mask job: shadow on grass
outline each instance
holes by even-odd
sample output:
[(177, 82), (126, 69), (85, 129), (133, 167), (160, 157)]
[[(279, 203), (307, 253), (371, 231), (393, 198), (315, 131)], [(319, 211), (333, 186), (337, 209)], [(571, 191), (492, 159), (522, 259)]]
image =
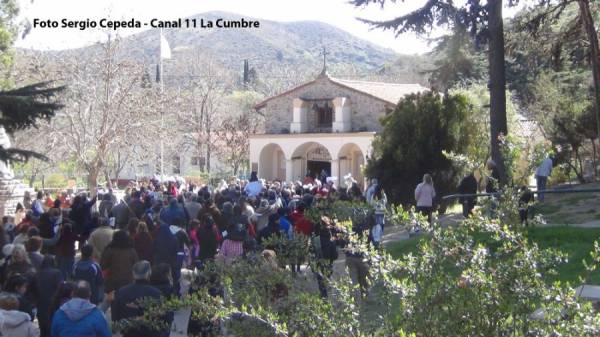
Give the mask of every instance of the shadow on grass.
[[(589, 254), (593, 247), (594, 241), (600, 240), (600, 228), (578, 228), (562, 226), (558, 227), (533, 228), (527, 229), (527, 236), (530, 241), (537, 243), (540, 248), (554, 248), (559, 250), (568, 255), (568, 262), (561, 265), (557, 268), (557, 275), (547, 275), (546, 279), (549, 284), (555, 281), (568, 282), (576, 286), (580, 284), (579, 277), (585, 275), (585, 269), (582, 261), (586, 259), (590, 260)], [(386, 248), (389, 254), (395, 258), (399, 258), (409, 252), (416, 253), (420, 242), (429, 238), (429, 235), (420, 235), (406, 240), (389, 243)], [(600, 267), (590, 275), (586, 283), (600, 285)], [(482, 237), (476, 238), (477, 242), (485, 243), (489, 239)]]

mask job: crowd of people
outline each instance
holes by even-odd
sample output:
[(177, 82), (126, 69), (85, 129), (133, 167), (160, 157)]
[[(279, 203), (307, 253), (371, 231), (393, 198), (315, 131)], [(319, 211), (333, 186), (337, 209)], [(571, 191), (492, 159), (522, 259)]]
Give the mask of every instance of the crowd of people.
[[(248, 181), (233, 180), (214, 188), (174, 182), (167, 183), (151, 180), (128, 187), (120, 200), (110, 191), (103, 193), (90, 191), (70, 196), (65, 192), (55, 196), (39, 190), (32, 201), (28, 196), (18, 206), (14, 216), (5, 216), (0, 231), (0, 280), (3, 285), (0, 295), (0, 334), (5, 337), (46, 336), (57, 337), (84, 336), (111, 336), (106, 316), (116, 323), (142, 315), (144, 308), (135, 302), (143, 298), (159, 299), (182, 295), (180, 284), (182, 269), (201, 269), (212, 260), (227, 265), (251, 252), (261, 252), (267, 239), (276, 235), (289, 239), (299, 234), (318, 239), (321, 257), (327, 262), (322, 272), (315, 272), (321, 295), (327, 296), (326, 278), (330, 275), (331, 265), (337, 257), (338, 234), (341, 229), (326, 217), (312, 222), (305, 214), (319, 199), (354, 201), (371, 205), (372, 212), (365, 214), (353, 229), (358, 234), (369, 233), (369, 242), (378, 246), (383, 233), (387, 203), (384, 191), (375, 179), (364, 191), (350, 178), (347, 182), (348, 188), (337, 188), (334, 179), (307, 175), (306, 179), (294, 183), (268, 182), (259, 179), (254, 171)], [(348, 252), (347, 266), (357, 275), (361, 287), (366, 287), (366, 269), (357, 253)], [(124, 336), (167, 336), (169, 331), (155, 331), (143, 325), (121, 331)], [(304, 272), (299, 261), (290, 267), (295, 273)], [(166, 320), (173, 319), (172, 314), (164, 316)], [(432, 193), (423, 186), (423, 193)]]

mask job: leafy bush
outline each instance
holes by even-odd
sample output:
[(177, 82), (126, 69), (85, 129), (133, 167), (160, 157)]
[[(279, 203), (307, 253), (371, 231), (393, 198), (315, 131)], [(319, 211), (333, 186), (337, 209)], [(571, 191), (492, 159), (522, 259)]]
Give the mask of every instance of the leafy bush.
[[(148, 305), (149, 309), (143, 319), (121, 325), (146, 323), (157, 327), (164, 312), (182, 307), (192, 307), (192, 318), (215, 325), (214, 335), (247, 336), (250, 330), (253, 336), (295, 336), (299, 337), (344, 336), (358, 337), (373, 336), (425, 336), (429, 337), (468, 336), (502, 337), (507, 336), (550, 336), (591, 337), (600, 335), (600, 316), (589, 303), (579, 302), (570, 286), (558, 283), (547, 286), (545, 276), (556, 272), (554, 268), (565, 261), (565, 256), (557, 250), (543, 250), (528, 241), (516, 225), (513, 193), (500, 196), (496, 210), (499, 218), (492, 220), (482, 216), (473, 217), (458, 227), (442, 228), (436, 225), (422, 228), (429, 235), (419, 243), (416, 255), (410, 253), (397, 260), (353, 235), (347, 234), (348, 250), (360, 253), (369, 269), (369, 293), (361, 298), (357, 288), (345, 274), (328, 281), (330, 297), (320, 298), (311, 273), (294, 277), (290, 271), (267, 262), (259, 255), (252, 254), (231, 264), (209, 264), (197, 277), (201, 280), (212, 279), (212, 285), (219, 283), (225, 293), (222, 298), (207, 282), (199, 282), (191, 296)], [(591, 270), (600, 260), (600, 249), (597, 244), (588, 266)], [(278, 250), (282, 248), (284, 237), (271, 240)], [(311, 268), (318, 257), (309, 253), (306, 257)], [(279, 252), (285, 261), (287, 253)]]
[(450, 160), (442, 152), (466, 153), (472, 141), (471, 133), (464, 131), (474, 129), (470, 116), (472, 112), (467, 99), (460, 95), (450, 95), (442, 96), (434, 92), (410, 95), (401, 101), (393, 112), (382, 119), (383, 130), (375, 136), (373, 143), (373, 156), (367, 161), (366, 176), (377, 177), (385, 188), (389, 199), (394, 203), (411, 204), (415, 202), (413, 192), (417, 184), (422, 181), (423, 174), (428, 173), (432, 174), (438, 195), (444, 195), (455, 190), (459, 177)]

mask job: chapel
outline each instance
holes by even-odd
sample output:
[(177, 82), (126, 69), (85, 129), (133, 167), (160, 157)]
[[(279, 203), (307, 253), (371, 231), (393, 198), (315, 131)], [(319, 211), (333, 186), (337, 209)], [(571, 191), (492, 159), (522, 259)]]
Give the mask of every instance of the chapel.
[(255, 109), (264, 115), (266, 119), (264, 133), (252, 135), (250, 139), (250, 157), (251, 169), (258, 172), (258, 176), (267, 180), (294, 181), (301, 180), (308, 173), (319, 175), (323, 171), (329, 176), (338, 178), (336, 183), (344, 186), (344, 176), (350, 174), (359, 184), (364, 185), (364, 178), (361, 169), (371, 152), (371, 144), (376, 133), (381, 130), (380, 118), (391, 112), (404, 96), (429, 90), (419, 84), (407, 84), (374, 82), (340, 79), (329, 76), (324, 66), (322, 72), (313, 80), (255, 104)]

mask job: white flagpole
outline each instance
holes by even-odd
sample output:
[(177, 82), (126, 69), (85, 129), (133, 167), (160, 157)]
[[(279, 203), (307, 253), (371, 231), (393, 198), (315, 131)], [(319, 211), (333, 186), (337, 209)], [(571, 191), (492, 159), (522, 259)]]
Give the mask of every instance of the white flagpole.
[(159, 38), (160, 40), (159, 45), (160, 49), (159, 56), (160, 63), (159, 67), (160, 87), (161, 111), (160, 110), (161, 116), (161, 121), (160, 128), (161, 132), (160, 141), (160, 167), (161, 183), (164, 177), (164, 109), (163, 98), (164, 90), (163, 71), (162, 42), (163, 38), (162, 31), (161, 27), (159, 34), (160, 34)]

